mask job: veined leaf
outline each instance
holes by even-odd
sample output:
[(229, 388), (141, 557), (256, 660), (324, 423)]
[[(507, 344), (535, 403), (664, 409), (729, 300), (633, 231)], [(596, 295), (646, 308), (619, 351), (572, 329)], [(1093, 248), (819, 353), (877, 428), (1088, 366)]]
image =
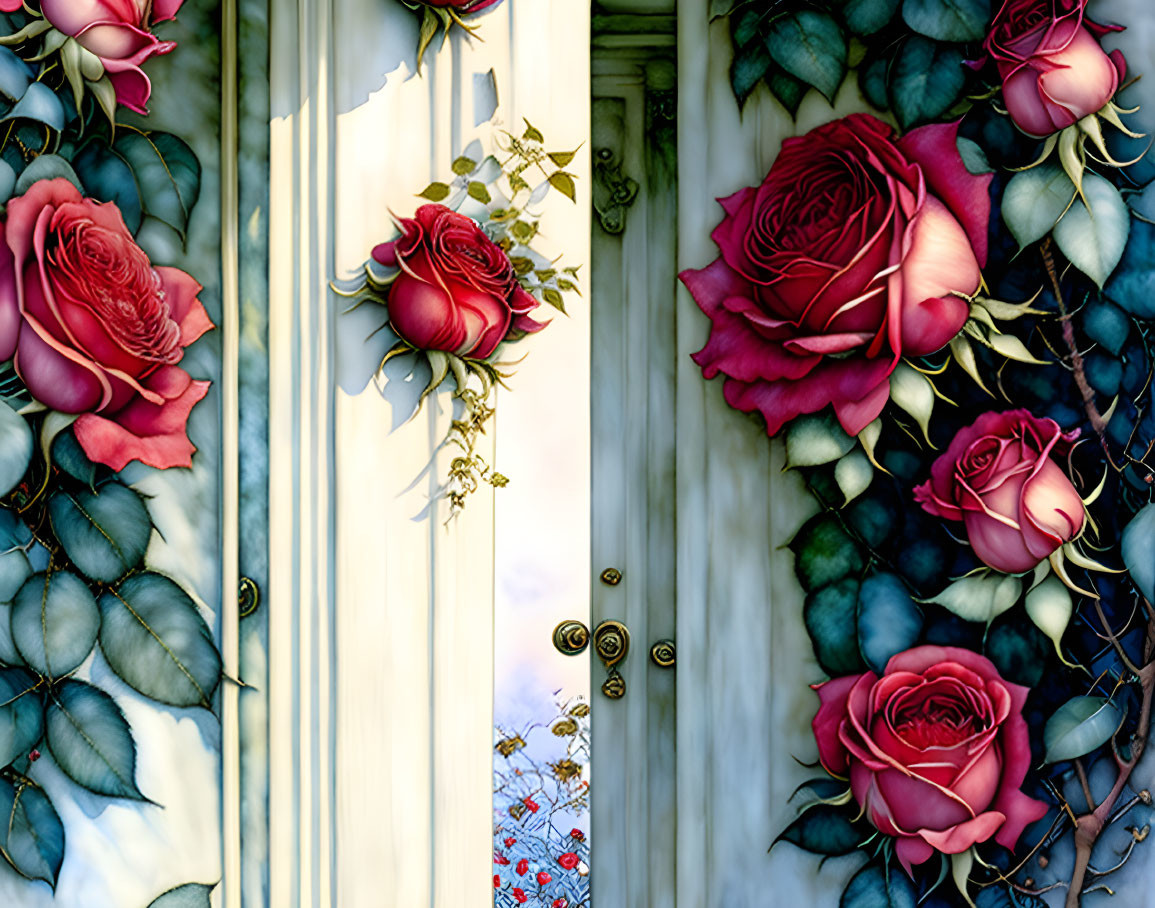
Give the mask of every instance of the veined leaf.
[(4, 402), (0, 400), (0, 497), (6, 496), (21, 482), (30, 464), (33, 451), (33, 436), (26, 420)]
[(1034, 168), (1018, 173), (1009, 181), (1003, 194), (1002, 207), (1003, 218), (1021, 249), (1041, 239), (1048, 234), (1072, 204), (1076, 193), (1074, 184), (1059, 166), (1052, 164), (1043, 164)]
[(210, 908), (212, 890), (216, 887), (202, 884), (186, 884), (168, 891), (160, 896), (150, 904), (147, 908)]
[(201, 165), (191, 147), (177, 136), (161, 132), (127, 132), (121, 133), (113, 147), (132, 169), (140, 195), (142, 211), (171, 226), (183, 239), (186, 235), (190, 216), (199, 196), (201, 181)]
[(988, 23), (991, 17), (990, 0), (905, 0), (902, 11), (903, 19), (914, 31), (938, 41), (955, 42), (977, 41), (985, 37)]
[(911, 36), (902, 44), (889, 70), (889, 101), (904, 129), (937, 119), (955, 104), (965, 87), (965, 58), (957, 47), (936, 42), (916, 34)]
[(152, 524), (146, 508), (138, 495), (128, 487), (116, 482), (109, 482), (95, 492), (84, 490), (72, 493), (63, 491), (56, 493), (49, 502), (49, 512), (53, 529), (69, 557), (86, 576), (105, 582), (113, 582), (142, 562), (151, 536)]
[(866, 837), (851, 822), (852, 813), (848, 809), (820, 804), (807, 810), (786, 829), (775, 841), (788, 841), (807, 851), (827, 856), (837, 856), (852, 853)]
[(964, 620), (989, 624), (994, 619), (1015, 605), (1021, 595), (1022, 583), (1016, 576), (989, 573), (963, 577), (955, 581), (940, 593), (926, 601), (941, 606)]
[(1122, 557), (1133, 581), (1148, 602), (1155, 604), (1155, 504), (1148, 504), (1140, 510), (1123, 531), (1121, 545)]
[(8, 766), (18, 758), (26, 755), (41, 739), (44, 729), (44, 712), (42, 696), (37, 689), (37, 679), (26, 671), (14, 668), (0, 669), (0, 766)]
[(888, 872), (886, 868), (875, 863), (868, 863), (852, 877), (841, 897), (839, 908), (916, 908), (917, 902), (916, 893), (910, 879), (903, 872), (893, 869)]
[(1080, 696), (1067, 701), (1048, 720), (1044, 729), (1044, 741), (1046, 748), (1045, 763), (1054, 763), (1075, 759), (1090, 753), (1109, 741), (1122, 722), (1123, 714), (1119, 707), (1105, 698), (1094, 696)]
[(0, 851), (10, 864), (26, 879), (46, 881), (54, 890), (63, 861), (65, 844), (63, 824), (46, 794), (37, 786), (23, 782), (16, 785), (5, 779), (0, 781)]
[(933, 410), (935, 395), (934, 389), (929, 379), (920, 372), (904, 362), (900, 362), (892, 374), (890, 380), (890, 396), (892, 401), (915, 419), (929, 445), (929, 423)]
[(97, 794), (140, 800), (145, 800), (135, 783), (136, 749), (129, 725), (120, 709), (107, 693), (89, 684), (71, 679), (63, 682), (52, 692), (46, 715), (46, 739), (53, 757), (63, 772), (79, 785)]
[(1055, 649), (1062, 661), (1067, 661), (1062, 655), (1061, 640), (1073, 614), (1074, 606), (1071, 593), (1062, 581), (1053, 574), (1048, 574), (1044, 580), (1028, 592), (1025, 601), (1025, 609), (1032, 622), (1054, 643)]
[(80, 578), (68, 571), (40, 572), (29, 578), (14, 597), (11, 615), (11, 630), (14, 643), (25, 663), (47, 678), (60, 678), (77, 668), (89, 655), (96, 641), (100, 623), (100, 615), (91, 592)]
[(1053, 229), (1055, 242), (1072, 264), (1102, 287), (1120, 261), (1127, 242), (1130, 226), (1130, 211), (1119, 192), (1111, 182), (1089, 171), (1084, 176), (1082, 189), (1086, 204), (1079, 198)]
[(767, 46), (773, 58), (787, 73), (818, 89), (829, 101), (833, 99), (846, 73), (848, 50), (846, 39), (836, 21), (826, 13), (805, 9), (782, 16), (773, 22), (766, 39)]

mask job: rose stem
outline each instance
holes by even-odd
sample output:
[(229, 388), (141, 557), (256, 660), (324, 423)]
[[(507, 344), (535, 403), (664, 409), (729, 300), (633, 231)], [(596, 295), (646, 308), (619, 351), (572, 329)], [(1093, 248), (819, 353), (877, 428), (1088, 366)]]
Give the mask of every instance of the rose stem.
[(1095, 802), (1090, 787), (1087, 775), (1081, 759), (1076, 759), (1074, 762), (1075, 769), (1084, 795), (1088, 810), (1093, 810), (1095, 807)]
[(1081, 895), (1094, 847), (1144, 750), (1150, 728), (1153, 697), (1155, 693), (1155, 663), (1151, 660), (1155, 651), (1155, 618), (1148, 620), (1144, 657), (1145, 666), (1137, 672), (1142, 694), (1139, 722), (1132, 740), (1130, 758), (1124, 761), (1115, 748), (1115, 753), (1118, 775), (1110, 792), (1099, 806), (1078, 818), (1075, 832), (1076, 858), (1064, 908), (1079, 908)]
[(1106, 422), (1096, 406), (1094, 392), (1087, 381), (1083, 359), (1077, 348), (1071, 317), (1067, 310), (1061, 290), (1059, 276), (1051, 252), (1052, 239), (1048, 236), (1041, 244), (1040, 251), (1059, 307), (1063, 329), (1063, 337), (1070, 355), (1070, 360), (1075, 380), (1081, 394), (1085, 410), (1107, 456), (1109, 462), (1114, 466), (1105, 436)]

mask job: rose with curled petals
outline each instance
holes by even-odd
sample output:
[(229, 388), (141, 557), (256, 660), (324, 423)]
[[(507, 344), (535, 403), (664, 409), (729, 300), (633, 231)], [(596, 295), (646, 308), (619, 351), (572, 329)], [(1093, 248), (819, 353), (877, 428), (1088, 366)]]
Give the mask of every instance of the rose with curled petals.
[(382, 265), (401, 269), (388, 288), (387, 308), (392, 329), (415, 349), (442, 351), (468, 359), (485, 360), (512, 331), (519, 334), (540, 331), (544, 326), (529, 315), (540, 303), (518, 283), (508, 255), (488, 237), (475, 221), (442, 205), (432, 204), (419, 207), (414, 218), (399, 220), (402, 237), (374, 248), (372, 258)]
[(907, 872), (937, 854), (957, 854), (991, 838), (1012, 850), (1026, 826), (1044, 816), (1047, 806), (1020, 791), (1032, 758), (1028, 728), (1022, 713), (1029, 689), (1004, 681), (993, 664), (983, 656), (960, 648), (921, 646), (893, 656), (880, 676), (872, 672), (832, 680), (815, 687), (822, 703), (812, 725), (823, 767), (838, 778), (849, 778), (852, 794), (867, 820), (883, 834), (894, 837), (896, 854)]
[[(96, 59), (115, 91), (117, 102), (144, 115), (151, 91), (151, 83), (141, 67), (149, 58), (170, 53), (176, 46), (175, 42), (159, 40), (152, 32), (153, 27), (160, 22), (175, 18), (184, 0), (41, 0), (40, 8), (45, 20), (61, 34), (75, 40), (82, 50)], [(23, 0), (0, 0), (0, 11), (13, 12), (23, 8)], [(85, 77), (93, 81), (100, 77), (85, 71)]]
[(990, 213), (989, 176), (969, 173), (957, 148), (958, 123), (925, 125), (896, 140), (890, 127), (870, 115), (855, 114), (816, 128), (805, 136), (787, 139), (764, 182), (720, 201), (727, 214), (712, 236), (722, 255), (705, 269), (685, 271), (680, 277), (712, 324), (708, 344), (693, 357), (707, 378), (725, 375), (724, 398), (734, 408), (762, 413), (771, 436), (794, 418), (832, 405), (844, 430), (855, 436), (877, 417), (889, 398), (889, 378), (902, 356), (924, 356), (940, 350), (961, 330), (969, 315), (968, 297), (978, 291), (987, 253)]
[(1120, 29), (1095, 23), (1085, 16), (1086, 0), (1005, 0), (993, 21), (983, 46), (997, 67), (1002, 84), (1004, 103), (1014, 123), (1028, 135), (1042, 137), (1055, 133), (1102, 109), (1112, 99), (1127, 68), (1121, 51), (1106, 52), (1099, 43), (1104, 34)]
[(78, 416), (72, 428), (89, 459), (118, 470), (134, 459), (160, 469), (189, 465), (195, 449), (186, 432), (191, 408), (206, 395), (210, 382), (193, 380), (180, 365), (186, 347), (214, 327), (198, 297), (202, 286), (180, 269), (153, 265), (127, 229), (117, 205), (84, 198), (69, 180), (35, 181), (24, 195), (8, 202), (0, 256), (0, 360), (14, 358), (15, 369), (35, 399), (51, 409)]
[(959, 431), (946, 451), (933, 462), (930, 479), (914, 490), (915, 500), (929, 513), (950, 520), (963, 520), (969, 540), (977, 556), (990, 567), (1006, 573), (1027, 572), (1082, 532), (1086, 517), (1085, 506), (1069, 477), (1053, 458), (1066, 454), (1079, 433), (1064, 434), (1054, 420), (1036, 417), (1025, 410), (984, 413), (974, 424)]

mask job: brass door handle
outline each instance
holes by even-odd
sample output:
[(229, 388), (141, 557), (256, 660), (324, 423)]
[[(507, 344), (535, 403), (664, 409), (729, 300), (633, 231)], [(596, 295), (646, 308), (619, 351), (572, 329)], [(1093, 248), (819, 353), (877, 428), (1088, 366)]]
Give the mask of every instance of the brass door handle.
[[(597, 625), (591, 637), (588, 627), (581, 621), (569, 619), (559, 623), (554, 629), (552, 637), (554, 647), (564, 655), (573, 656), (580, 655), (588, 648), (592, 639), (594, 651), (610, 674), (602, 686), (603, 694), (612, 699), (620, 699), (625, 693), (625, 682), (618, 668), (628, 655), (630, 648), (630, 634), (625, 624), (615, 620), (606, 620)], [(661, 668), (672, 668), (675, 664), (675, 645), (672, 640), (664, 639), (656, 642), (650, 649), (650, 658), (654, 665)]]

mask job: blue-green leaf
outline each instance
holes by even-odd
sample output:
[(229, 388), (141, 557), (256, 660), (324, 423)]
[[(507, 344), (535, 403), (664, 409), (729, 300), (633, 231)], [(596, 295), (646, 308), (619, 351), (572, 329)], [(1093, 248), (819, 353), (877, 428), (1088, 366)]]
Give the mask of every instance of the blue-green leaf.
[(915, 891), (911, 882), (904, 872), (897, 870), (891, 870), (874, 863), (868, 863), (850, 881), (843, 893), (840, 902), (840, 908), (916, 908), (917, 900)]
[(100, 634), (101, 649), (113, 670), (134, 689), (155, 700), (174, 706), (201, 706), (211, 709), (211, 699), (220, 679), (221, 661), (210, 631), (190, 597), (171, 579), (155, 573), (141, 573), (128, 578), (115, 589), (104, 592), (99, 601), (102, 618)]
[(853, 574), (858, 574), (866, 566), (861, 548), (833, 515), (819, 514), (805, 524), (790, 544), (796, 554), (795, 571), (804, 589), (809, 590), (816, 589)]
[(1106, 295), (1129, 313), (1147, 319), (1155, 319), (1155, 226), (1135, 218), (1131, 226), (1128, 242), (1121, 264), (1117, 267), (1105, 289)]
[(7, 47), (0, 47), (0, 95), (13, 102), (22, 97), (32, 82), (34, 72), (14, 51)]
[(767, 46), (772, 57), (784, 70), (804, 82), (815, 87), (829, 100), (833, 99), (846, 73), (848, 50), (847, 42), (837, 22), (828, 14), (812, 10), (801, 10), (781, 17), (773, 22), (766, 39)]
[(69, 162), (58, 155), (52, 154), (45, 154), (37, 157), (23, 169), (17, 181), (14, 190), (14, 195), (22, 195), (28, 191), (34, 183), (42, 180), (65, 179), (74, 185), (77, 189), (82, 191), (79, 179)]
[(33, 450), (33, 437), (26, 420), (4, 402), (0, 400), (0, 497), (8, 495), (22, 480), (30, 463)]
[(889, 74), (889, 96), (891, 104), (903, 129), (937, 119), (957, 102), (965, 86), (964, 55), (956, 47), (936, 43), (919, 35), (912, 35), (901, 47), (891, 66)]
[(1088, 204), (1077, 198), (1070, 208), (1054, 227), (1053, 235), (1056, 244), (1073, 265), (1102, 287), (1118, 264), (1126, 247), (1131, 221), (1130, 211), (1118, 190), (1111, 182), (1091, 172), (1085, 172), (1083, 179), (1083, 194)]
[(985, 37), (988, 23), (991, 17), (990, 0), (905, 0), (902, 12), (904, 21), (916, 32), (939, 41), (962, 42), (979, 40)]
[(28, 879), (45, 881), (54, 889), (63, 862), (65, 843), (63, 824), (47, 796), (40, 788), (26, 782), (15, 786), (5, 779), (0, 781), (0, 852), (19, 873)]
[(1123, 531), (1121, 543), (1121, 554), (1132, 580), (1148, 602), (1155, 603), (1155, 502), (1142, 508)]
[(42, 82), (32, 82), (21, 98), (4, 117), (0, 118), (0, 122), (23, 119), (33, 121), (48, 127), (57, 132), (61, 132), (65, 124), (65, 116), (64, 107), (58, 95)]
[(27, 672), (16, 668), (0, 669), (0, 766), (8, 766), (21, 756), (26, 756), (42, 737), (44, 729), (44, 706), (41, 695), (37, 689), (37, 679)]
[(1106, 300), (1096, 300), (1087, 304), (1081, 313), (1084, 330), (1091, 339), (1101, 345), (1115, 357), (1120, 355), (1130, 333), (1132, 325), (1131, 319), (1121, 308)]
[(91, 578), (105, 582), (113, 582), (141, 563), (148, 545), (152, 526), (147, 510), (140, 498), (134, 491), (119, 483), (114, 482), (103, 485), (98, 491), (57, 492), (49, 502), (49, 512), (53, 530), (68, 556), (82, 573)]
[(132, 169), (124, 159), (101, 141), (93, 141), (86, 144), (73, 159), (73, 166), (84, 187), (86, 195), (101, 201), (115, 203), (120, 211), (129, 230), (135, 234), (140, 228), (143, 215), (141, 196)]
[(46, 737), (49, 748), (57, 764), (76, 783), (93, 792), (114, 797), (145, 800), (135, 783), (136, 749), (129, 725), (119, 707), (107, 693), (91, 685), (75, 680), (67, 680), (53, 692), (46, 716)]
[(857, 35), (869, 35), (878, 31), (890, 22), (898, 8), (900, 0), (849, 0), (843, 8), (842, 15), (850, 30)]
[(1060, 166), (1053, 164), (1042, 164), (1016, 174), (1008, 183), (1002, 198), (1002, 216), (1021, 249), (1041, 239), (1049, 233), (1071, 204), (1076, 192), (1074, 184)]
[(173, 135), (160, 132), (125, 132), (114, 144), (114, 149), (131, 167), (136, 180), (144, 213), (172, 226), (183, 238), (186, 232), (190, 215), (199, 195), (201, 179), (201, 166), (194, 152), (184, 141)]
[(856, 624), (858, 603), (859, 583), (855, 577), (847, 577), (812, 593), (807, 598), (803, 612), (804, 621), (819, 665), (832, 678), (861, 672), (865, 667), (859, 651)]
[(29, 578), (15, 596), (10, 618), (13, 642), (25, 663), (39, 673), (50, 678), (59, 678), (74, 670), (86, 659), (96, 642), (100, 621), (100, 614), (91, 592), (81, 579), (69, 571), (38, 572)]
[(160, 896), (150, 904), (148, 908), (210, 908), (211, 902), (211, 893), (214, 887), (202, 884), (186, 884), (168, 891)]
[(1122, 712), (1117, 705), (1103, 697), (1079, 696), (1066, 702), (1047, 721), (1043, 734), (1046, 751), (1044, 762), (1053, 763), (1075, 759), (1092, 752), (1110, 740), (1122, 722)]
[(863, 582), (860, 589), (857, 619), (857, 631), (860, 650), (868, 666), (875, 672), (882, 672), (890, 658), (914, 646), (924, 626), (924, 616), (899, 578), (892, 574), (884, 573), (872, 576)]
[(805, 810), (775, 841), (788, 841), (809, 852), (829, 856), (837, 856), (851, 853), (861, 844), (865, 837), (851, 822), (853, 813), (844, 808), (820, 804)]

